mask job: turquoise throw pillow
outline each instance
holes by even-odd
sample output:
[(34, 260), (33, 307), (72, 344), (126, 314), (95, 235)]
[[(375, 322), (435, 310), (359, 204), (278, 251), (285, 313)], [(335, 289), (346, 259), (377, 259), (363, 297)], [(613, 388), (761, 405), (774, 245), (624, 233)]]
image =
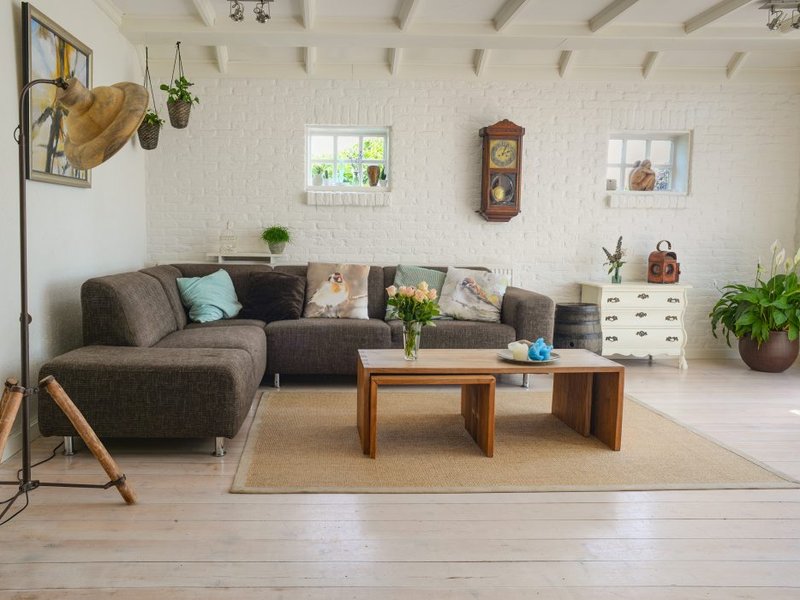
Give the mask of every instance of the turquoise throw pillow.
[[(446, 273), (432, 269), (416, 266), (406, 265), (398, 265), (393, 284), (395, 287), (408, 286), (417, 287), (423, 280), (440, 295), (446, 277)], [(397, 318), (394, 314), (394, 307), (387, 306), (385, 320), (393, 320)], [(438, 295), (436, 301), (438, 304)]]
[(224, 269), (203, 277), (177, 278), (177, 283), (182, 302), (189, 310), (189, 317), (192, 321), (202, 323), (235, 317), (243, 307), (238, 301), (234, 286), (229, 274)]

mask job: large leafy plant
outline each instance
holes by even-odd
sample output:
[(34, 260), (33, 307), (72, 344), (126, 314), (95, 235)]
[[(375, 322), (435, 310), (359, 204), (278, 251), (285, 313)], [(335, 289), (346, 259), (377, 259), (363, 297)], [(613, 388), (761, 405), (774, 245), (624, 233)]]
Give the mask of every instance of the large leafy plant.
[(771, 247), (772, 258), (768, 277), (759, 260), (754, 285), (728, 284), (721, 289), (722, 295), (713, 308), (710, 314), (713, 335), (717, 338), (717, 329), (720, 328), (729, 346), (731, 333), (737, 338), (748, 337), (757, 342), (759, 347), (768, 340), (772, 331), (786, 331), (790, 340), (797, 340), (800, 329), (800, 288), (797, 271), (800, 264), (800, 249), (793, 258), (786, 258), (786, 253), (776, 241)]
[(167, 92), (168, 95), (167, 102), (171, 104), (178, 101), (182, 101), (190, 104), (195, 103), (199, 103), (199, 99), (197, 96), (193, 96), (189, 90), (190, 87), (194, 85), (193, 83), (188, 81), (184, 76), (180, 76), (179, 78), (174, 80), (174, 86), (170, 86), (166, 84), (160, 85), (160, 89)]

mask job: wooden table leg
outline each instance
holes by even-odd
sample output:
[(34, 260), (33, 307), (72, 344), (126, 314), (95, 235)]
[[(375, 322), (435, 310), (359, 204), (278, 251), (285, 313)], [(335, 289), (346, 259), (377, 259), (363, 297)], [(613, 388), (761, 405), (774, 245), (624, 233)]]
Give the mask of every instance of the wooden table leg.
[(462, 409), (462, 415), (465, 421), (465, 428), (487, 457), (493, 457), (495, 425), (495, 379), (487, 384), (463, 384), (461, 401)]
[(357, 364), (357, 426), (362, 452), (366, 455), (369, 451), (369, 380), (359, 356)]
[(367, 421), (368, 434), (367, 438), (368, 444), (368, 451), (371, 458), (376, 458), (377, 448), (377, 406), (378, 386), (376, 381), (370, 378), (368, 397), (369, 415)]
[(577, 432), (585, 436), (589, 436), (591, 431), (592, 387), (592, 373), (554, 373), (552, 404), (552, 414)]
[(619, 451), (621, 447), (622, 419), (623, 413), (624, 385), (624, 370), (618, 372), (593, 373), (591, 420), (591, 433), (613, 450)]
[(17, 382), (14, 378), (6, 381), (0, 402), (0, 458), (1, 458), (12, 427), (24, 396), (24, 389), (17, 386)]

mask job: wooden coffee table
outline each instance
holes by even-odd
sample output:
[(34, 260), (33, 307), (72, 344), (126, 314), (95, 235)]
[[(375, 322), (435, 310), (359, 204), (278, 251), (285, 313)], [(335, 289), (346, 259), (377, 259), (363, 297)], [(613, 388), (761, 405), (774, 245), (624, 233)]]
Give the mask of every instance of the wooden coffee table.
[[(464, 387), (473, 384), (457, 381), (458, 377), (506, 374), (554, 374), (552, 414), (583, 436), (594, 435), (612, 450), (619, 451), (621, 443), (624, 384), (624, 366), (583, 349), (557, 350), (560, 360), (544, 365), (515, 364), (501, 360), (494, 349), (421, 349), (417, 361), (404, 361), (402, 350), (359, 350), (357, 370), (357, 425), (363, 453), (375, 458), (377, 451), (377, 427), (378, 389), (380, 385), (426, 385), (449, 382), (462, 384), (462, 411), (467, 429), (480, 446), (482, 440), (494, 440), (494, 385), (491, 385), (491, 399), (481, 390)], [(492, 456), (483, 444), (482, 448), (488, 456)]]

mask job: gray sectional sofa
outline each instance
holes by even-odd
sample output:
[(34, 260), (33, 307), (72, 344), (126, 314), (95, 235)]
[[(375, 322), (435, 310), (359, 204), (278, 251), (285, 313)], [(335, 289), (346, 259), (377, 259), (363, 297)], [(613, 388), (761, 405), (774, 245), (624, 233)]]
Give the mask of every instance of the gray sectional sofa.
[[(215, 437), (217, 455), (224, 454), (222, 442), (238, 433), (261, 382), (269, 374), (278, 385), (280, 374), (313, 375), (355, 375), (357, 349), (402, 347), (402, 329), (400, 321), (385, 322), (386, 299), (385, 288), (393, 283), (396, 267), (372, 266), (369, 273), (368, 320), (306, 318), (268, 323), (256, 320), (234, 319), (203, 324), (189, 322), (178, 292), (176, 278), (208, 275), (222, 267), (230, 274), (239, 299), (246, 298), (251, 273), (273, 269), (265, 265), (176, 264), (90, 279), (81, 288), (84, 346), (53, 359), (40, 369), (40, 377), (55, 376), (101, 437), (145, 437), (154, 438)], [(441, 321), (423, 331), (422, 348), (503, 348), (514, 339), (543, 337), (552, 341), (554, 304), (549, 297), (510, 286), (503, 300), (500, 323)], [(43, 435), (73, 436), (72, 426), (44, 393), (39, 394), (39, 426)], [(278, 271), (305, 277), (306, 265), (274, 267)]]

